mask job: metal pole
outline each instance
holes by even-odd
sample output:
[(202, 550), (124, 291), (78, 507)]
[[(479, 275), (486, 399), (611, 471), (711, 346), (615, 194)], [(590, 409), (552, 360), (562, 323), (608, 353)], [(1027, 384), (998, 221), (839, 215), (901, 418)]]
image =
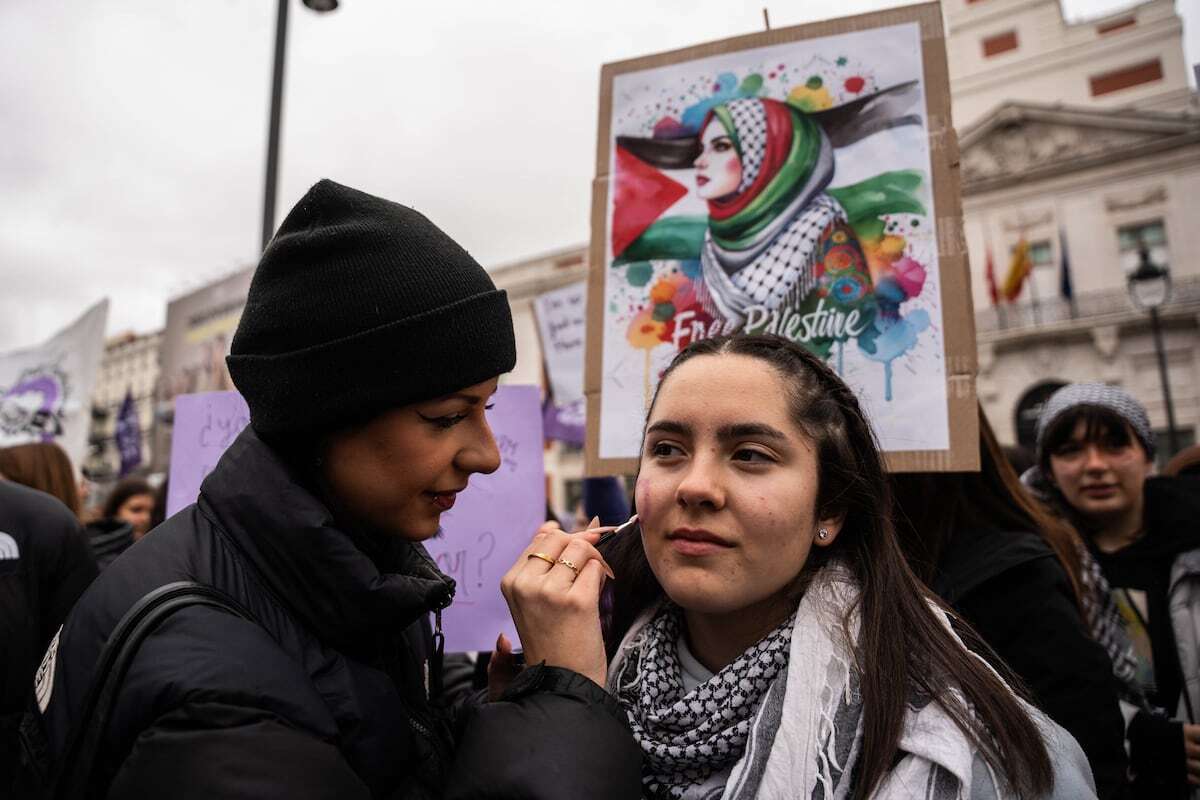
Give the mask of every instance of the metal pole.
[(1170, 388), (1168, 370), (1157, 308), (1150, 308), (1149, 310), (1153, 335), (1168, 423), (1168, 444), (1170, 451), (1168, 458), (1178, 452), (1177, 434)]
[(288, 7), (289, 0), (279, 0), (275, 41), (273, 78), (267, 153), (261, 249), (265, 250), (274, 232), (277, 179), (278, 175), (278, 154), (282, 106)]

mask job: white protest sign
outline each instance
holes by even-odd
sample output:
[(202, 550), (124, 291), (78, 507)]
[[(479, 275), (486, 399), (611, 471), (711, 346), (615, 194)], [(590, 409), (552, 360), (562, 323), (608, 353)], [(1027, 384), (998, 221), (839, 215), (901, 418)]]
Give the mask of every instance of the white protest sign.
[(37, 442), (56, 442), (65, 450), (77, 469), (87, 454), (87, 440), (91, 417), (91, 394), (103, 354), (108, 302), (106, 298), (94, 305), (71, 325), (40, 345), (0, 355), (0, 447)]
[(533, 301), (539, 328), (543, 353), (555, 401), (558, 406), (569, 405), (583, 399), (583, 385), (586, 317), (586, 281), (582, 281), (540, 295)]

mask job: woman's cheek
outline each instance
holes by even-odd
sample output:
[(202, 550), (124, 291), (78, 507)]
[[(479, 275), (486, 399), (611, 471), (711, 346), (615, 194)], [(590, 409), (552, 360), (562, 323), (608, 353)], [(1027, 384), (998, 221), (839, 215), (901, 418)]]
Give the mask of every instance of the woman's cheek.
[(650, 497), (649, 482), (645, 475), (639, 475), (634, 488), (634, 497), (636, 510), (640, 518), (645, 519), (650, 516), (651, 502)]
[(730, 157), (726, 163), (725, 170), (728, 182), (735, 188), (740, 184), (743, 172), (740, 159), (736, 157)]
[(663, 479), (656, 479), (653, 474), (644, 473), (639, 476), (635, 485), (634, 494), (637, 514), (644, 526), (657, 526), (660, 522), (656, 516), (670, 505), (668, 501), (671, 488)]

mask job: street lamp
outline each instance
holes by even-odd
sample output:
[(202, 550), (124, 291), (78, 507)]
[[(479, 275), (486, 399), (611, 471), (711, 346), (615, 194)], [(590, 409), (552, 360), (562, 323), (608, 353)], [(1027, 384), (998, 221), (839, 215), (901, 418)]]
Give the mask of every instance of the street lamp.
[(1129, 294), (1134, 305), (1149, 312), (1168, 424), (1168, 439), (1170, 451), (1173, 455), (1178, 449), (1177, 435), (1166, 358), (1162, 338), (1158, 309), (1169, 300), (1171, 287), (1168, 269), (1152, 263), (1149, 250), (1143, 240), (1138, 240), (1138, 266), (1128, 277)]
[[(279, 0), (275, 38), (273, 78), (268, 143), (261, 247), (264, 251), (274, 231), (275, 210), (278, 168), (278, 152), (280, 131), (288, 8), (290, 0)], [(304, 5), (318, 13), (330, 12), (338, 7), (338, 0), (303, 0)]]

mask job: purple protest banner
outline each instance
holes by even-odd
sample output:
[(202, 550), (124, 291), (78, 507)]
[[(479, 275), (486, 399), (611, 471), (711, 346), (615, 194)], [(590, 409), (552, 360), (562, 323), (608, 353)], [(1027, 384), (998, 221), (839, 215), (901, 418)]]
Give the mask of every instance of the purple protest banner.
[(166, 512), (169, 516), (196, 501), (202, 481), (215, 466), (222, 454), (249, 422), (249, 409), (237, 391), (222, 391), (176, 396)]
[(581, 398), (568, 406), (558, 406), (549, 398), (543, 405), (543, 416), (544, 436), (548, 439), (555, 439), (580, 446), (584, 445), (586, 430), (586, 401)]
[(545, 518), (545, 481), (543, 459), (542, 412), (538, 386), (502, 386), (493, 399), (494, 407), (487, 414), (501, 454), (501, 467), (492, 475), (472, 475), (467, 489), (459, 495), (454, 509), (442, 515), (443, 535), (424, 543), (442, 571), (457, 581), (456, 600), (443, 614), (446, 651), (493, 650), (498, 633), (503, 632), (516, 644), (517, 638), (510, 614), (498, 586), (501, 578), (513, 564)]
[[(424, 543), (440, 568), (458, 582), (455, 602), (442, 614), (447, 651), (492, 650), (498, 633), (504, 631), (514, 643), (518, 642), (507, 606), (499, 590), (499, 580), (514, 562), (545, 518), (542, 412), (538, 386), (501, 386), (493, 399), (494, 406), (487, 414), (502, 459), (499, 469), (491, 475), (474, 474), (452, 510), (442, 515), (443, 534)], [(247, 405), (236, 391), (181, 395), (176, 398), (167, 511), (171, 515), (195, 501), (202, 482), (250, 419)]]
[(131, 392), (128, 388), (125, 397), (118, 413), (114, 437), (116, 442), (120, 461), (119, 477), (123, 478), (142, 464), (142, 444), (139, 413)]

